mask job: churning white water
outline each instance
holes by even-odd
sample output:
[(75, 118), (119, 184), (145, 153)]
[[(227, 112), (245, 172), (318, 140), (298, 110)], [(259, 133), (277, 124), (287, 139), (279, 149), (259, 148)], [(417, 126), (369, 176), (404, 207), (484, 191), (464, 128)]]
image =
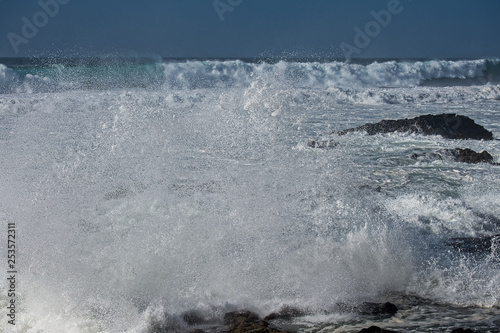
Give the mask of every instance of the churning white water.
[[(188, 62), (153, 65), (169, 79), (161, 83), (156, 74), (149, 84), (120, 83), (109, 88), (90, 81), (89, 68), (79, 76), (22, 75), (2, 66), (0, 105), (0, 221), (17, 225), (17, 332), (149, 332), (156, 323), (180, 332), (187, 327), (180, 314), (194, 309), (206, 318), (220, 319), (228, 310), (249, 309), (264, 315), (285, 305), (306, 308), (318, 315), (309, 322), (336, 321), (335, 306), (341, 303), (358, 304), (364, 301), (385, 302), (390, 294), (414, 295), (444, 304), (469, 307), (499, 307), (500, 265), (496, 246), (482, 253), (470, 253), (450, 245), (457, 238), (475, 239), (499, 234), (500, 202), (499, 167), (487, 164), (469, 165), (449, 160), (429, 161), (412, 159), (411, 154), (455, 147), (488, 150), (498, 162), (500, 155), (498, 140), (488, 142), (449, 140), (440, 137), (399, 134), (368, 136), (361, 132), (340, 136), (329, 133), (368, 122), (450, 112), (468, 115), (500, 138), (500, 88), (495, 84), (435, 87), (415, 86), (428, 77), (475, 77), (485, 64), (470, 62), (459, 76), (456, 63), (445, 71), (441, 61), (428, 66), (394, 62), (368, 65), (316, 64), (265, 64)], [(339, 144), (331, 149), (307, 148), (307, 139), (332, 138)], [(417, 76), (399, 75), (397, 80), (375, 74), (381, 66), (408, 73), (420, 69)], [(0, 300), (2, 318), (9, 301), (4, 278)], [(1, 241), (1, 252), (6, 253), (6, 241)], [(363, 82), (373, 75), (375, 82)]]

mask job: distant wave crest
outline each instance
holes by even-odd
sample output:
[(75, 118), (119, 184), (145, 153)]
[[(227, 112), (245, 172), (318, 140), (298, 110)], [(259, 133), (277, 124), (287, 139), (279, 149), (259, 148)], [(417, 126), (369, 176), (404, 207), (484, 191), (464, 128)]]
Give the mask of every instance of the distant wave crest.
[(31, 93), (76, 90), (144, 89), (163, 90), (247, 88), (259, 81), (265, 81), (271, 84), (296, 89), (356, 89), (366, 93), (365, 89), (407, 88), (425, 86), (449, 87), (454, 86), (477, 86), (500, 81), (500, 60), (481, 60), (381, 61), (374, 61), (370, 63), (333, 61), (327, 62), (295, 62), (291, 61), (265, 62), (248, 62), (240, 60), (210, 60), (168, 61), (144, 64), (130, 63), (125, 62), (109, 64), (68, 66), (61, 64), (53, 64), (45, 66), (20, 67), (0, 65), (0, 93)]
[[(487, 82), (490, 72), (499, 71), (500, 61), (492, 60), (465, 60), (455, 61), (447, 60), (419, 61), (415, 62), (405, 61), (401, 62), (395, 61), (379, 62), (375, 61), (367, 65), (335, 61), (326, 63), (312, 62), (289, 62), (283, 61), (273, 64), (266, 63), (250, 64), (238, 60), (234, 61), (198, 61), (182, 63), (164, 63), (166, 83), (176, 87), (192, 88), (221, 86), (248, 86), (257, 77), (267, 74), (295, 87), (322, 88), (336, 87), (353, 88), (398, 87), (412, 87), (422, 85), (430, 81), (445, 79), (451, 79), (462, 80), (461, 84), (483, 84)], [(454, 85), (452, 81), (447, 85)]]

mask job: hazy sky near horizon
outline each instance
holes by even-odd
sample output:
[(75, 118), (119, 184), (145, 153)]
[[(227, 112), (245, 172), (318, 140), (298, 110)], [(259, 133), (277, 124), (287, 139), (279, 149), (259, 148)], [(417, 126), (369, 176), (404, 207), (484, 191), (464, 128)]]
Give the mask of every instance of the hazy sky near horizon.
[(97, 56), (103, 55), (185, 57), (344, 57), (348, 54), (353, 57), (386, 58), (469, 58), (500, 57), (500, 0), (276, 0), (136, 0), (0, 0), (0, 57), (23, 56)]

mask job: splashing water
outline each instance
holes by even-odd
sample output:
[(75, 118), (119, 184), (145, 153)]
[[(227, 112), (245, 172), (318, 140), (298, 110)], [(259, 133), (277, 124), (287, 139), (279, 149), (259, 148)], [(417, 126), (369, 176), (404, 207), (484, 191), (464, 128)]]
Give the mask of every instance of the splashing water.
[[(340, 302), (384, 301), (389, 293), (415, 294), (442, 302), (472, 306), (498, 306), (499, 273), (497, 248), (480, 255), (455, 250), (446, 243), (457, 237), (486, 237), (498, 233), (498, 193), (500, 189), (494, 165), (459, 165), (450, 161), (416, 162), (409, 157), (414, 149), (430, 149), (458, 145), (457, 141), (414, 135), (391, 135), (368, 137), (359, 132), (335, 138), (340, 144), (334, 149), (316, 150), (305, 147), (304, 140), (368, 121), (455, 110), (472, 116), (498, 136), (500, 123), (492, 116), (500, 107), (488, 98), (476, 100), (479, 89), (497, 91), (497, 85), (432, 88), (444, 98), (456, 98), (451, 107), (423, 99), (418, 102), (401, 101), (428, 88), (407, 88), (421, 81), (403, 76), (343, 88), (347, 76), (336, 77), (347, 69), (359, 71), (358, 79), (371, 71), (389, 73), (411, 65), (393, 62), (366, 66), (334, 64), (251, 64), (236, 61), (169, 63), (155, 66), (167, 79), (138, 79), (140, 86), (120, 83), (104, 89), (62, 89), (52, 83), (25, 91), (28, 78), (3, 67), (2, 90), (10, 92), (0, 95), (1, 206), (0, 220), (17, 223), (19, 238), (18, 329), (23, 332), (148, 332), (157, 324), (181, 331), (187, 325), (180, 314), (195, 309), (207, 318), (219, 318), (230, 309), (250, 309), (263, 315), (287, 305), (310, 309), (314, 314), (332, 310)], [(414, 64), (411, 71), (424, 66), (431, 77), (474, 77), (484, 64), (480, 62)], [(473, 148), (484, 147), (498, 159), (500, 146), (494, 141), (466, 143)], [(390, 94), (402, 102), (396, 106), (380, 99)], [(81, 82), (93, 68), (85, 68), (75, 82)], [(8, 299), (2, 289), (1, 306), (5, 310)], [(398, 88), (378, 88), (393, 82)], [(332, 85), (334, 77), (344, 83)]]

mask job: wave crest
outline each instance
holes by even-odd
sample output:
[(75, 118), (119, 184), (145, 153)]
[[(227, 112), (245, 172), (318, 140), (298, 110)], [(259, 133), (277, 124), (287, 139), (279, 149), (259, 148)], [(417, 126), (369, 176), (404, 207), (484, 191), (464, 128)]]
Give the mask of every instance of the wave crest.
[[(391, 89), (423, 87), (440, 87), (430, 92), (439, 95), (449, 95), (445, 88), (463, 86), (462, 93), (472, 95), (477, 93), (475, 86), (484, 86), (487, 82), (500, 81), (500, 60), (482, 60), (391, 61), (358, 63), (349, 63), (337, 61), (323, 62), (292, 62), (282, 60), (274, 63), (266, 62), (251, 62), (240, 60), (216, 60), (168, 61), (152, 63), (138, 63), (128, 62), (68, 65), (61, 63), (46, 65), (10, 67), (0, 64), (0, 93), (23, 93), (56, 92), (72, 90), (91, 90), (104, 91), (116, 89), (179, 90), (240, 88), (251, 89), (257, 84), (289, 90), (307, 89), (313, 91), (338, 91), (339, 96), (346, 94), (355, 96), (352, 100), (355, 104), (358, 96), (368, 95), (361, 102), (376, 100), (383, 103), (394, 103), (395, 98), (391, 97)], [(488, 95), (487, 99), (498, 99), (498, 94), (493, 92), (495, 96)], [(411, 97), (404, 102), (423, 99)]]

